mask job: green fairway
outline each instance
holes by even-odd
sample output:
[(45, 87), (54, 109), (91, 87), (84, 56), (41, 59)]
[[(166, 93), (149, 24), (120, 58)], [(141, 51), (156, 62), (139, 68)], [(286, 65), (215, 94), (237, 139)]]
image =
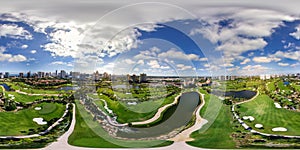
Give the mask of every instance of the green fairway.
[(233, 118), (232, 117), (229, 106), (222, 105), (220, 112), (216, 119), (213, 123), (206, 131), (202, 131), (202, 129), (207, 129), (204, 127), (208, 125), (209, 124), (204, 125), (200, 130), (196, 131), (191, 134), (191, 137), (195, 139), (195, 140), (191, 142), (187, 142), (187, 144), (198, 147), (209, 148), (215, 148), (230, 149), (235, 148), (235, 143), (231, 137), (231, 135), (234, 131), (232, 127)]
[(6, 91), (5, 93), (7, 97), (8, 95), (9, 94), (14, 95), (15, 98), (14, 101), (21, 102), (32, 102), (36, 100), (42, 99), (44, 97), (42, 96), (32, 96), (21, 94), (16, 92)]
[[(16, 112), (0, 112), (0, 127), (1, 125), (0, 131), (0, 135), (2, 136), (17, 135), (27, 135), (29, 129), (32, 129), (36, 131), (40, 131), (39, 128), (47, 127), (47, 125), (39, 125), (31, 119), (41, 117), (46, 121), (48, 121), (54, 118), (60, 118), (65, 110), (65, 106), (61, 104), (55, 103), (40, 103), (42, 104), (38, 104), (31, 108), (25, 110), (21, 110)], [(41, 107), (42, 109), (43, 110), (38, 110), (40, 111), (33, 109), (36, 107)], [(21, 131), (25, 131), (26, 132), (21, 132)], [(48, 112), (46, 113), (43, 112)]]
[(76, 123), (75, 128), (68, 140), (68, 143), (72, 145), (86, 147), (112, 148), (118, 148), (126, 146), (127, 147), (151, 147), (164, 146), (172, 144), (173, 143), (169, 141), (153, 140), (146, 141), (138, 140), (124, 140), (116, 139), (107, 134), (98, 122), (94, 121), (92, 115), (87, 112), (86, 111), (81, 104), (77, 103), (76, 116)]
[[(109, 108), (118, 116), (117, 121), (121, 123), (125, 123), (143, 121), (148, 119), (155, 115), (159, 107), (173, 102), (175, 98), (176, 95), (171, 96), (164, 99), (161, 99), (153, 101), (148, 101), (139, 103), (136, 105), (129, 105), (125, 103), (117, 101), (114, 101), (108, 98), (107, 96), (103, 95), (99, 95), (99, 99), (104, 99), (107, 103)], [(100, 107), (98, 108), (103, 108), (103, 103), (99, 102), (96, 101), (96, 104)]]
[[(238, 110), (240, 113), (240, 117), (247, 116), (252, 116), (256, 119), (253, 122), (245, 121), (249, 126), (258, 131), (266, 133), (285, 135), (300, 135), (300, 113), (284, 109), (285, 108), (276, 108), (274, 104), (274, 101), (266, 95), (259, 95), (257, 98), (252, 101), (242, 104), (241, 104), (239, 109)], [(276, 127), (283, 127), (287, 128), (288, 132), (273, 132), (271, 129)], [(257, 129), (253, 126), (256, 124), (262, 124), (264, 127), (264, 129)]]
[(270, 91), (275, 91), (276, 89), (275, 85), (275, 81), (273, 81), (267, 84), (269, 92)]
[(278, 83), (277, 81), (278, 87), (281, 91), (282, 90), (286, 91), (290, 91), (289, 87), (285, 86), (283, 82), (284, 81), (279, 81)]
[(25, 84), (21, 82), (4, 82), (8, 85), (13, 89), (15, 90), (19, 90), (23, 92), (25, 92), (31, 94), (55, 94), (64, 93), (64, 91), (51, 90), (47, 90), (41, 89), (32, 88), (32, 86)]
[(300, 92), (300, 85), (294, 84), (296, 83), (291, 83), (291, 85), (294, 89), (295, 88), (296, 91)]

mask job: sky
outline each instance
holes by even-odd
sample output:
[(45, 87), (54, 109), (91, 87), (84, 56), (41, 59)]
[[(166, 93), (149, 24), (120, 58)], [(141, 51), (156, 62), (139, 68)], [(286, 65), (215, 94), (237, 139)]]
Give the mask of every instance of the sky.
[(300, 1), (295, 0), (279, 1), (274, 0), (258, 1), (228, 0), (198, 1), (194, 0), (180, 1), (163, 0), (154, 2), (142, 1), (67, 0), (62, 2), (57, 0), (48, 1), (44, 0), (18, 0), (14, 1), (2, 1), (0, 9), (0, 72), (10, 72), (14, 73), (32, 71), (51, 71), (60, 70), (86, 72), (88, 73), (96, 71), (117, 74), (133, 74), (145, 73), (149, 75), (197, 75), (201, 76), (214, 75), (251, 75), (300, 73), (300, 12), (298, 8)]

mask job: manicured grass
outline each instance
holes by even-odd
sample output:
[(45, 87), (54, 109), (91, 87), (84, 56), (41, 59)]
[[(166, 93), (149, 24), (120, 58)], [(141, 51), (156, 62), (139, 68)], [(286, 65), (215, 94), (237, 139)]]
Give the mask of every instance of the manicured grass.
[(186, 143), (188, 144), (197, 147), (208, 148), (212, 148), (217, 149), (215, 148), (230, 149), (235, 148), (235, 143), (231, 137), (231, 135), (234, 131), (232, 127), (232, 124), (233, 120), (232, 115), (230, 111), (230, 107), (228, 106), (222, 105), (222, 106), (219, 113), (217, 117), (213, 123), (208, 129), (204, 131), (203, 129), (207, 129), (204, 127), (210, 125), (208, 124), (204, 125), (200, 130), (196, 131), (191, 134), (191, 137), (195, 139), (194, 141), (188, 142)]
[[(54, 118), (60, 118), (65, 110), (65, 106), (61, 104), (55, 103), (50, 104), (46, 103), (40, 103), (42, 104), (38, 104), (31, 108), (14, 112), (0, 112), (0, 126), (1, 126), (0, 130), (0, 134), (1, 136), (20, 135), (25, 135), (28, 133), (22, 133), (19, 131), (24, 131), (28, 132), (29, 129), (33, 129), (36, 130), (41, 127), (48, 126), (46, 125), (39, 125), (31, 119), (41, 117), (45, 120), (48, 121)], [(48, 112), (47, 115), (39, 112), (43, 110), (38, 111), (33, 108), (38, 107), (46, 108)], [(51, 109), (52, 111), (49, 110), (49, 105), (56, 105), (50, 107), (56, 107), (56, 109)]]
[(279, 81), (278, 83), (277, 81), (278, 87), (281, 91), (282, 90), (289, 91), (290, 89), (286, 86), (284, 85), (283, 81)]
[[(241, 104), (239, 109), (238, 110), (240, 113), (240, 117), (247, 116), (252, 116), (256, 119), (252, 122), (245, 121), (249, 126), (258, 131), (264, 132), (267, 133), (285, 135), (300, 135), (300, 113), (298, 112), (291, 111), (283, 108), (276, 108), (274, 104), (274, 101), (266, 95), (259, 95), (257, 98), (252, 101), (242, 104)], [(271, 129), (276, 127), (283, 127), (287, 128), (288, 132), (273, 132)], [(263, 125), (265, 129), (257, 129), (253, 126), (258, 123)]]
[(32, 86), (19, 82), (18, 83), (12, 82), (6, 82), (7, 85), (12, 86), (10, 87), (16, 90), (22, 90), (20, 91), (32, 94), (55, 94), (64, 93), (64, 91), (51, 90), (47, 90), (39, 89), (32, 88)]
[(38, 110), (39, 114), (43, 114), (43, 115), (52, 113), (53, 112), (57, 109), (57, 105), (53, 103), (46, 103), (42, 105), (41, 106), (42, 109), (39, 111)]
[(299, 93), (300, 91), (300, 85), (296, 85), (295, 83), (291, 83), (291, 86), (295, 88), (295, 91), (296, 89)]
[(275, 81), (271, 81), (273, 82), (268, 83), (268, 90), (271, 91), (275, 91), (276, 89), (275, 85)]
[(16, 92), (6, 91), (5, 94), (6, 92), (6, 96), (8, 96), (8, 94), (14, 95), (15, 97), (14, 101), (21, 102), (32, 102), (36, 100), (41, 99), (44, 97), (42, 96), (32, 96), (21, 94)]
[[(154, 116), (158, 109), (158, 108), (170, 103), (173, 102), (176, 95), (171, 96), (164, 99), (157, 100), (153, 101), (150, 101), (142, 102), (136, 105), (129, 105), (125, 103), (117, 101), (114, 101), (108, 98), (107, 96), (103, 95), (99, 95), (100, 100), (101, 99), (104, 99), (107, 103), (109, 108), (118, 116), (117, 121), (121, 123), (125, 123), (142, 121), (146, 120)], [(96, 104), (100, 105), (103, 103), (97, 103)]]
[(164, 146), (172, 144), (173, 143), (169, 141), (153, 140), (146, 141), (138, 140), (124, 140), (116, 139), (107, 134), (98, 122), (94, 121), (92, 115), (87, 112), (86, 111), (80, 103), (77, 103), (76, 114), (76, 123), (75, 128), (68, 140), (68, 143), (72, 145), (84, 147), (89, 147), (110, 148), (131, 147), (149, 147)]

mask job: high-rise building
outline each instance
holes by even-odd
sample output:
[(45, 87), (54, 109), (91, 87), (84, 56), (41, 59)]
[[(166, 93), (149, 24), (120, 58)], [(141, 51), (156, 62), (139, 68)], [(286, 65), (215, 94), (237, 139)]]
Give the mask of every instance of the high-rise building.
[(140, 74), (140, 82), (142, 83), (143, 82), (147, 82), (147, 75), (145, 73), (141, 73), (143, 74)]
[(19, 73), (19, 78), (23, 78), (24, 77), (24, 73), (22, 72)]
[(27, 78), (30, 78), (31, 76), (31, 72), (29, 72), (31, 71), (27, 72)]
[(102, 79), (109, 80), (110, 80), (110, 75), (106, 72), (104, 72), (103, 75)]
[(0, 72), (0, 78), (4, 78), (4, 76), (2, 72)]
[(61, 70), (60, 77), (61, 78), (66, 78), (66, 74), (67, 75), (65, 70)]
[(5, 72), (4, 78), (8, 78), (9, 76), (9, 72)]

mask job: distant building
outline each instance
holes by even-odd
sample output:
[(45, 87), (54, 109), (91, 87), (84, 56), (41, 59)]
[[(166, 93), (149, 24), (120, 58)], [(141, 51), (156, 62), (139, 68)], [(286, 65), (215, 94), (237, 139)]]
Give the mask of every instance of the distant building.
[(134, 74), (131, 76), (131, 81), (134, 83), (138, 83), (139, 81), (139, 77)]
[(5, 78), (9, 78), (9, 72), (5, 72), (4, 77)]
[(30, 78), (31, 76), (31, 72), (29, 72), (31, 71), (27, 72), (27, 78)]
[(111, 76), (111, 75), (106, 72), (104, 72), (103, 75), (102, 79), (110, 80)]
[(147, 75), (145, 73), (141, 73), (143, 74), (140, 74), (140, 82), (142, 83), (143, 82), (147, 82)]
[(268, 74), (264, 75), (260, 75), (260, 79), (263, 80), (267, 80), (271, 78), (272, 77)]
[(0, 72), (0, 77), (1, 79), (5, 77), (4, 76), (2, 72)]
[(19, 73), (19, 78), (23, 78), (24, 77), (24, 73), (22, 72)]
[(60, 78), (64, 79), (65, 77), (66, 79), (67, 75), (65, 70), (61, 70), (60, 74)]

